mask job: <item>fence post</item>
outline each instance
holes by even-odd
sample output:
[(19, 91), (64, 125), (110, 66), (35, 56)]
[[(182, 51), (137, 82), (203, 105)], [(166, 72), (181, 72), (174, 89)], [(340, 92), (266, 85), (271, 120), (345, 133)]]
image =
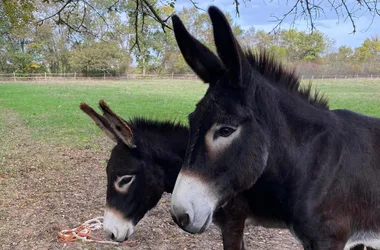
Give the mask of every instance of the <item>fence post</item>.
[(104, 73), (103, 77), (104, 81), (106, 77), (105, 75), (105, 71)]
[(358, 81), (358, 73), (356, 76), (356, 77)]
[(337, 80), (337, 76), (335, 74), (335, 82)]
[(324, 75), (322, 75), (322, 81), (324, 79)]
[(17, 73), (13, 72), (14, 81), (16, 82), (16, 74)]
[(76, 80), (76, 71), (74, 74), (74, 80)]
[(372, 79), (372, 73), (371, 75), (371, 81)]
[(174, 80), (174, 72), (172, 72), (172, 80)]
[(314, 79), (314, 75), (312, 75), (311, 79), (313, 80)]
[(47, 76), (46, 72), (44, 72), (45, 80), (46, 82), (47, 80)]

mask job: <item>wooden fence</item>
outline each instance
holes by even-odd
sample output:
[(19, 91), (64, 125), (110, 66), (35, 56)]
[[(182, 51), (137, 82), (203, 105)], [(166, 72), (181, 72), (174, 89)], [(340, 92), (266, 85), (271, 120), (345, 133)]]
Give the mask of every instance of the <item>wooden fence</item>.
[[(29, 74), (21, 73), (1, 74), (0, 72), (0, 82), (8, 82), (31, 81), (72, 81), (111, 80), (120, 80), (124, 81), (133, 80), (144, 80), (148, 79), (155, 80), (159, 79), (176, 80), (198, 80), (198, 77), (194, 74), (135, 74), (111, 75), (106, 73), (97, 75), (87, 76), (77, 73), (61, 73), (57, 74), (51, 73), (31, 73)], [(356, 74), (351, 75), (300, 75), (300, 79), (306, 80), (321, 79), (380, 79), (380, 75)]]
[(0, 81), (4, 82), (33, 81), (76, 81), (99, 80), (132, 80), (153, 79), (151, 80), (160, 79), (183, 80), (196, 80), (199, 78), (194, 74), (139, 74), (128, 74), (118, 75), (102, 74), (87, 76), (77, 73), (61, 73), (57, 74), (51, 73), (30, 73), (28, 74), (22, 73), (0, 74)]

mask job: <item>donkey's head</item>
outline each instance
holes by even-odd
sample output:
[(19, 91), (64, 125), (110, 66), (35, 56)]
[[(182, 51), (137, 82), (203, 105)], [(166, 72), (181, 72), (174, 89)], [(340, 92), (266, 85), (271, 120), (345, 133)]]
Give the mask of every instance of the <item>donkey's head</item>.
[(214, 210), (223, 205), (235, 194), (251, 187), (264, 170), (268, 156), (268, 141), (264, 127), (256, 115), (256, 105), (252, 101), (255, 97), (256, 83), (264, 80), (260, 74), (256, 74), (234, 36), (227, 20), (220, 10), (215, 7), (209, 7), (209, 13), (213, 26), (214, 38), (218, 55), (217, 56), (188, 33), (183, 24), (177, 16), (173, 16), (173, 26), (177, 42), (186, 61), (193, 70), (202, 80), (210, 85), (205, 95), (197, 105), (195, 111), (189, 115), (190, 129), (190, 138), (184, 163), (176, 182), (172, 198), (172, 214), (175, 221), (185, 230), (192, 233), (200, 233), (207, 229), (211, 222)]
[(123, 241), (132, 235), (135, 225), (142, 219), (146, 212), (155, 206), (161, 197), (164, 191), (163, 174), (161, 169), (156, 167), (142, 145), (143, 143), (137, 131), (128, 122), (121, 118), (112, 111), (104, 101), (100, 101), (99, 104), (103, 112), (103, 116), (99, 114), (86, 104), (82, 103), (80, 107), (98, 126), (104, 132), (117, 144), (113, 149), (107, 165), (107, 184), (106, 207), (104, 217), (104, 228), (106, 235), (118, 241)]

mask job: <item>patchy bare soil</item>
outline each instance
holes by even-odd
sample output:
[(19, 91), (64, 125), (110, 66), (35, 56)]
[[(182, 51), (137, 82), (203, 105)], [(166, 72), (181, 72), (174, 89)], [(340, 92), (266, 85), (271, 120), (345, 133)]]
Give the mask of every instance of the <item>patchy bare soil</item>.
[[(63, 244), (56, 241), (57, 234), (60, 228), (74, 228), (86, 220), (102, 215), (105, 198), (106, 181), (104, 167), (107, 158), (112, 145), (105, 138), (98, 141), (104, 146), (102, 151), (93, 148), (77, 149), (51, 145), (33, 138), (27, 126), (9, 110), (0, 110), (0, 120), (3, 120), (3, 131), (0, 131), (0, 249), (131, 249), (135, 250), (150, 249), (158, 250), (191, 249), (223, 249), (219, 230), (214, 226), (207, 232), (201, 235), (191, 235), (184, 232), (173, 223), (169, 214), (170, 195), (165, 194), (158, 206), (147, 214), (137, 226), (135, 233), (131, 239), (137, 241), (138, 245), (134, 247), (105, 245), (94, 243), (85, 243)], [(294, 238), (285, 230), (266, 229), (252, 226), (246, 228), (245, 239), (247, 249), (265, 249), (278, 250), (288, 249), (296, 250), (301, 248)]]

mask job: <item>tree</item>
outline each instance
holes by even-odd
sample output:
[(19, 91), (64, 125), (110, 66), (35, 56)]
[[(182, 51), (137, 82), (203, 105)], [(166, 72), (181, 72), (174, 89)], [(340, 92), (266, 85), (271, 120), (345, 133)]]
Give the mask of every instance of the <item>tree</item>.
[(272, 34), (269, 34), (263, 30), (257, 30), (255, 34), (254, 33), (254, 38), (253, 38), (255, 42), (253, 43), (256, 47), (263, 48), (267, 48), (276, 44), (277, 36)]
[(366, 39), (360, 47), (356, 48), (354, 57), (360, 62), (363, 62), (371, 60), (378, 59), (380, 55), (380, 40), (379, 36), (375, 36), (370, 39)]
[(29, 48), (30, 38), (31, 32), (27, 24), (34, 19), (32, 12), (34, 9), (33, 5), (27, 1), (10, 1), (2, 0), (0, 7), (0, 70), (8, 72), (29, 72), (36, 69), (38, 63), (33, 63), (36, 56)]
[(337, 52), (334, 52), (327, 55), (326, 58), (329, 62), (338, 63), (343, 63), (347, 64), (347, 63), (352, 61), (354, 53), (354, 52), (351, 47), (349, 47), (344, 45), (339, 47)]
[(307, 61), (314, 61), (322, 57), (327, 48), (328, 42), (329, 39), (320, 32), (307, 33), (298, 31), (293, 29), (289, 30), (281, 30), (275, 34), (269, 34), (262, 30), (255, 31), (251, 29), (249, 30), (242, 36), (244, 41), (248, 41), (249, 46), (252, 48), (265, 48), (272, 53), (278, 58), (282, 59), (286, 59), (289, 61), (296, 61), (300, 60)]
[(299, 34), (300, 38), (299, 42), (301, 57), (302, 60), (311, 61), (313, 61), (320, 57), (321, 54), (325, 51), (326, 47), (326, 43), (322, 33), (318, 32), (314, 32), (310, 34), (306, 34), (305, 32), (300, 32)]
[(69, 62), (73, 70), (80, 72), (87, 76), (97, 75), (106, 73), (114, 75), (116, 74), (125, 73), (126, 70), (129, 64), (129, 57), (127, 53), (122, 51), (116, 42), (104, 42), (92, 42), (89, 44), (85, 44), (77, 45), (70, 53)]
[(45, 67), (41, 68), (40, 66), (40, 70), (44, 69), (46, 71), (54, 73), (65, 72), (69, 72), (69, 65), (68, 61), (69, 53), (69, 41), (67, 38), (67, 29), (61, 29), (57, 28), (52, 24), (47, 22), (42, 25), (36, 26), (31, 37), (31, 41), (29, 45), (30, 50), (36, 55), (35, 60)]
[(250, 27), (248, 30), (244, 31), (242, 35), (240, 37), (240, 43), (245, 46), (245, 47), (250, 49), (254, 48), (257, 44), (257, 41), (255, 36), (256, 32), (256, 30), (254, 27)]
[(351, 47), (345, 46), (340, 46), (338, 50), (338, 56), (340, 60), (348, 60), (352, 57), (354, 53)]
[(2, 46), (1, 51), (2, 62), (1, 64), (2, 70), (13, 72), (27, 72), (29, 71), (28, 67), (33, 61), (35, 55), (29, 50), (30, 36), (30, 31), (26, 27), (20, 26), (13, 27), (5, 25), (2, 30), (7, 32), (3, 33), (1, 42)]
[(3, 25), (4, 23), (5, 22), (16, 28), (19, 28), (25, 26), (25, 24), (33, 20), (34, 20), (33, 10), (34, 12), (35, 10), (34, 0), (24, 0), (20, 1), (4, 0), (0, 0), (0, 25)]

